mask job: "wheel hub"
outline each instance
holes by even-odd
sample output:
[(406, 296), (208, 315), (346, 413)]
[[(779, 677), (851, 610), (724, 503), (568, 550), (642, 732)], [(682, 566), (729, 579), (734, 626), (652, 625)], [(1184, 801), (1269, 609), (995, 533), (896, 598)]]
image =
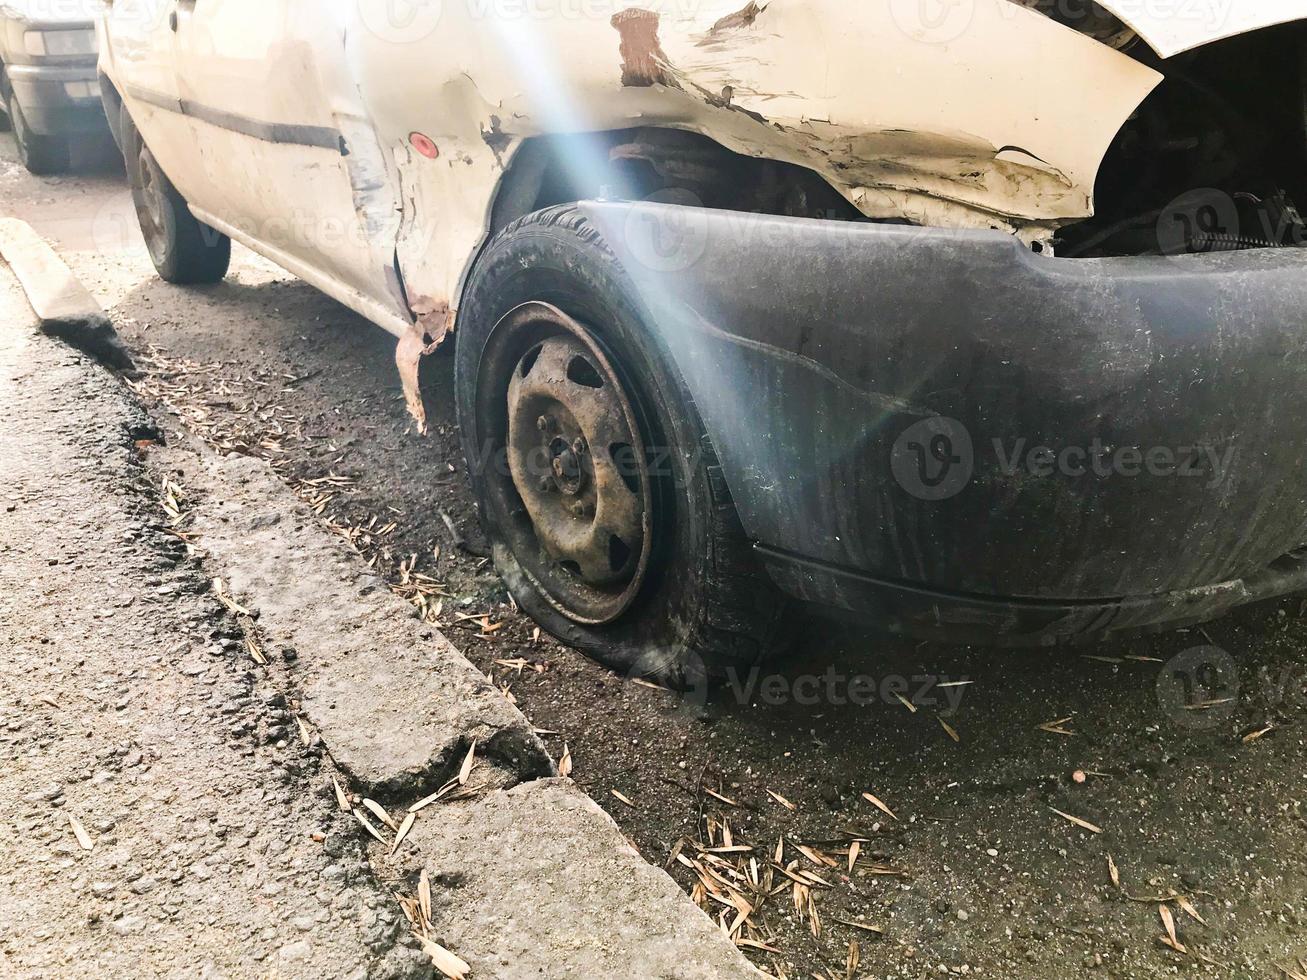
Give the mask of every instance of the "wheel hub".
[(157, 260), (162, 258), (165, 234), (164, 210), (165, 206), (161, 175), (150, 151), (142, 145), (137, 162), (139, 177), (139, 198), (138, 217), (143, 237), (152, 256)]
[[(643, 578), (650, 540), (648, 479), (643, 465), (644, 453), (633, 409), (611, 364), (584, 327), (545, 304), (527, 304), (540, 317), (546, 317), (553, 334), (529, 346), (515, 362), (507, 388), (507, 453), (512, 484), (528, 518), (532, 542), (520, 541), (513, 546), (516, 553), (542, 552), (542, 567), (533, 571), (560, 611), (581, 622), (603, 622), (615, 617), (631, 601)], [(521, 307), (506, 319), (525, 315)]]

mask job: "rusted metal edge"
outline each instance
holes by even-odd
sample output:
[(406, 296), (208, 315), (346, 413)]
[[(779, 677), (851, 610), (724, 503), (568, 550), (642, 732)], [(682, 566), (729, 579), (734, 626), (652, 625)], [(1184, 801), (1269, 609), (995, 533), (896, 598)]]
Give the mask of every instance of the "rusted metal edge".
[(418, 296), (410, 305), (417, 317), (410, 330), (401, 336), (396, 347), (395, 358), (408, 411), (415, 421), (418, 433), (423, 435), (427, 433), (426, 414), (419, 383), (420, 362), (423, 357), (435, 351), (454, 330), (455, 313), (446, 302)]

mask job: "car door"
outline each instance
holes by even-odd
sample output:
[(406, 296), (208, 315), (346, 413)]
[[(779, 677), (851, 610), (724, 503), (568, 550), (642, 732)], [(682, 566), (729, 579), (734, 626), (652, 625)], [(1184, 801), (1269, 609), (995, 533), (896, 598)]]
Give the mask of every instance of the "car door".
[(101, 56), (111, 62), (114, 76), (132, 119), (166, 173), (186, 173), (193, 149), (191, 129), (181, 114), (175, 67), (175, 37), (171, 22), (172, 0), (111, 0), (97, 20)]
[(339, 5), (312, 0), (179, 0), (177, 8), (177, 79), (185, 114), (194, 128), (204, 186), (189, 199), (192, 205), (232, 227), (262, 251), (343, 300), (342, 292), (358, 294), (408, 322), (409, 314), (395, 266), (395, 241), (399, 224), (398, 197), (375, 133), (362, 110), (361, 97), (346, 65), (343, 20), (334, 14)]

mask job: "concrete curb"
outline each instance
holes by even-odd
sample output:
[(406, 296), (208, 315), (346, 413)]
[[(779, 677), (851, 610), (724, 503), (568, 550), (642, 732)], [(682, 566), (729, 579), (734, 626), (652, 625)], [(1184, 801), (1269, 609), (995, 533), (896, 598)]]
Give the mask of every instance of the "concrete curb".
[(553, 778), (554, 765), (528, 722), (440, 633), (422, 621), (325, 528), (265, 462), (246, 457), (217, 458), (208, 449), (191, 443), (183, 469), (193, 539), (236, 600), (251, 611), (274, 656), (292, 651), (287, 667), (302, 697), (301, 707), (336, 762), (363, 790), (394, 813), (439, 788), (456, 771), (474, 737), (478, 756), (493, 763), (490, 775), (480, 763), (471, 780), (484, 794), (472, 799), (438, 803), (423, 810), (399, 849), (368, 839), (371, 865), (396, 891), (412, 894), (421, 869), (436, 883), (432, 925), (445, 944), (471, 965), (473, 977), (733, 978), (762, 976), (666, 873), (647, 864), (604, 811), (570, 781)]
[(0, 254), (18, 279), (37, 317), (42, 332), (62, 340), (111, 367), (129, 371), (134, 367), (131, 357), (99, 304), (58, 255), (25, 221), (0, 217)]
[(198, 543), (222, 569), (227, 588), (256, 615), (261, 629), (284, 656), (301, 694), (302, 710), (341, 767), (368, 795), (407, 798), (449, 778), (475, 739), (479, 756), (493, 760), (508, 772), (508, 783), (555, 774), (553, 762), (527, 720), (437, 630), (414, 619), (413, 608), (397, 598), (340, 540), (323, 529), (305, 504), (261, 461), (246, 457), (219, 458), (200, 448), (199, 469), (188, 468), (187, 489), (203, 492), (189, 513)]

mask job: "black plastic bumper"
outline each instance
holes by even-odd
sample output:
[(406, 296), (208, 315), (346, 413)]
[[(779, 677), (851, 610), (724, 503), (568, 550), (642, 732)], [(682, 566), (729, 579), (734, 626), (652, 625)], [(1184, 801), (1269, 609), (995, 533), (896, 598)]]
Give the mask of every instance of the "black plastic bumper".
[(586, 205), (636, 281), (704, 417), (747, 531), (780, 586), (807, 601), (872, 614), (896, 630), (963, 641), (1041, 644), (1204, 621), (1246, 601), (1307, 589), (1307, 561), (1294, 556), (1307, 541), (1307, 250), (1262, 250), (1204, 256), (1066, 260), (1036, 256), (1005, 234), (817, 221), (648, 205)]
[[(35, 133), (45, 136), (69, 136), (107, 132), (107, 124), (101, 100), (99, 82), (94, 63), (85, 66), (10, 65), (6, 69), (8, 80), (29, 128)], [(70, 85), (78, 94), (70, 94)]]

